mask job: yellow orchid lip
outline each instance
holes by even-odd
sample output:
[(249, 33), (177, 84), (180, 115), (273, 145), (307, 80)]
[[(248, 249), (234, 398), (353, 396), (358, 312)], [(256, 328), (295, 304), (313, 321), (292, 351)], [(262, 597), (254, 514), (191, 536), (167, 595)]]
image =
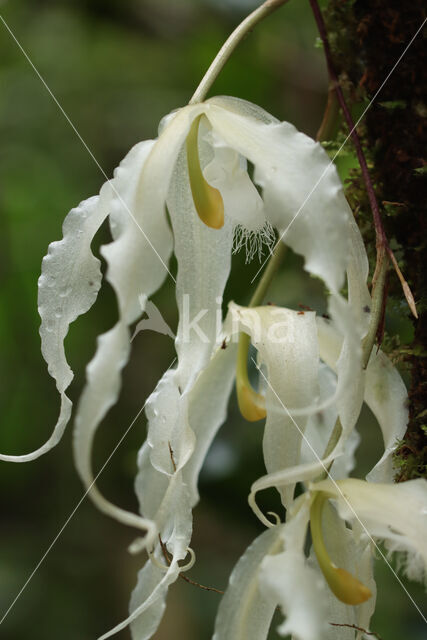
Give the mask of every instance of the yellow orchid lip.
[(241, 413), (244, 418), (251, 422), (258, 421), (266, 417), (265, 401), (264, 397), (253, 389), (248, 378), (247, 367), (247, 357), (250, 341), (249, 335), (241, 333), (239, 339), (236, 373), (236, 388), (238, 404)]
[(194, 119), (186, 140), (187, 160), (190, 186), (195, 207), (199, 217), (206, 225), (214, 229), (220, 229), (224, 224), (224, 203), (220, 191), (209, 184), (204, 178), (200, 162), (198, 146), (198, 136), (200, 121), (203, 114)]
[(318, 491), (313, 500), (310, 510), (310, 527), (312, 536), (313, 546), (320, 568), (331, 590), (338, 599), (348, 605), (358, 605), (368, 600), (372, 595), (370, 589), (345, 569), (336, 567), (330, 558), (324, 543), (322, 531), (322, 514), (325, 501), (328, 499), (327, 495)]

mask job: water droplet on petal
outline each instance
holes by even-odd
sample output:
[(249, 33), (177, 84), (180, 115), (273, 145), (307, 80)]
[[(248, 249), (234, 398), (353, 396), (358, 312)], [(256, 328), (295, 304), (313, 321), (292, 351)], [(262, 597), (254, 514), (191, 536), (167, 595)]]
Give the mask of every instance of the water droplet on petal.
[(48, 320), (46, 323), (46, 330), (48, 333), (52, 333), (54, 329), (54, 324), (52, 320)]
[(68, 296), (71, 293), (72, 289), (71, 287), (62, 287), (59, 292), (59, 296), (62, 298), (64, 298)]

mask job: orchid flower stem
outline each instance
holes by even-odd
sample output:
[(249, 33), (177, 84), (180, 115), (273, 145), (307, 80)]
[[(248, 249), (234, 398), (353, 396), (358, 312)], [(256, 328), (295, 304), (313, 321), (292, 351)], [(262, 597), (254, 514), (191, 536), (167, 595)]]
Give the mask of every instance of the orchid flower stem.
[(285, 256), (287, 247), (283, 242), (278, 242), (272, 252), (264, 272), (248, 305), (250, 307), (255, 307), (261, 305), (269, 287)]
[(340, 113), (339, 104), (335, 90), (334, 85), (330, 83), (326, 108), (324, 114), (323, 119), (316, 135), (316, 140), (320, 142), (334, 139), (336, 135), (338, 127)]
[(191, 99), (189, 104), (195, 104), (203, 101), (219, 74), (238, 45), (255, 26), (266, 17), (284, 4), (289, 0), (266, 0), (263, 4), (246, 17), (237, 27), (228, 38), (209, 67)]
[(386, 278), (389, 262), (387, 253), (383, 250), (378, 252), (377, 268), (374, 276), (372, 290), (372, 300), (371, 317), (368, 331), (362, 343), (362, 365), (365, 370), (367, 367), (377, 334), (383, 313), (384, 297)]

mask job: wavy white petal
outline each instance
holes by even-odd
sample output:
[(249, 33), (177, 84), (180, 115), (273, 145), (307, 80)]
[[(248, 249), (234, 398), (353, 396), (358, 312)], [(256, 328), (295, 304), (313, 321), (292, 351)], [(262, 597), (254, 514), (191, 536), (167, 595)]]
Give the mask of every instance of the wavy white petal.
[(373, 351), (367, 368), (366, 379), (365, 400), (379, 423), (383, 438), (385, 450), (381, 458), (367, 476), (368, 480), (379, 482), (392, 482), (394, 474), (393, 461), (392, 457), (398, 441), (403, 437), (406, 430), (408, 419), (408, 394), (404, 383), (399, 373), (384, 353)]
[(100, 261), (92, 254), (91, 243), (95, 234), (109, 213), (110, 187), (107, 183), (101, 191), (100, 196), (95, 196), (82, 202), (66, 216), (63, 226), (63, 240), (51, 243), (42, 264), (42, 271), (38, 284), (39, 288), (38, 305), (41, 322), (40, 330), (42, 354), (47, 363), (50, 375), (55, 379), (57, 389), (61, 397), (60, 415), (50, 438), (38, 449), (28, 454), (20, 455), (0, 455), (0, 460), (19, 462), (34, 460), (48, 451), (59, 442), (71, 415), (72, 404), (65, 392), (73, 378), (73, 373), (67, 361), (64, 348), (64, 340), (68, 332), (69, 326), (79, 315), (86, 313), (95, 302), (101, 283)]
[(300, 503), (300, 508), (281, 529), (284, 551), (278, 554), (265, 557), (262, 563), (259, 578), (261, 592), (279, 605), (285, 618), (284, 622), (278, 627), (279, 634), (283, 636), (290, 634), (296, 640), (319, 640), (326, 628), (326, 601), (322, 581), (314, 569), (310, 566), (303, 552), (309, 515), (309, 501), (302, 499)]
[[(304, 256), (307, 271), (321, 277), (333, 293), (337, 293), (343, 284), (349, 249), (348, 222), (351, 212), (345, 198), (340, 180), (333, 164), (321, 146), (286, 122), (265, 123), (264, 112), (260, 110), (260, 116), (248, 117), (246, 104), (242, 105), (241, 113), (230, 111), (219, 98), (207, 102), (206, 114), (216, 132), (221, 136), (225, 143), (253, 163), (256, 169), (255, 180), (263, 187), (263, 197), (267, 218), (283, 237), (283, 241), (295, 251)], [(238, 109), (238, 101), (234, 99), (234, 108)], [(254, 104), (251, 112), (256, 114), (257, 110)]]
[[(307, 420), (307, 416), (293, 417), (293, 410), (303, 408), (312, 403), (319, 393), (318, 378), (319, 359), (315, 315), (311, 312), (303, 314), (290, 310), (272, 306), (258, 307), (252, 309), (241, 307), (232, 303), (229, 310), (239, 320), (240, 328), (251, 336), (251, 342), (258, 351), (258, 360), (265, 365), (268, 379), (265, 398), (267, 415), (263, 441), (263, 451), (267, 472), (272, 473), (298, 463)], [(295, 487), (291, 484), (280, 491), (285, 505), (291, 504)]]
[(153, 525), (133, 514), (129, 514), (108, 502), (95, 487), (91, 459), (93, 440), (98, 426), (108, 410), (117, 400), (121, 384), (121, 372), (128, 360), (130, 352), (130, 334), (128, 326), (142, 313), (141, 300), (145, 300), (160, 286), (167, 274), (162, 262), (167, 262), (171, 251), (171, 235), (166, 218), (163, 201), (155, 198), (151, 192), (147, 194), (140, 190), (140, 176), (154, 147), (152, 140), (136, 145), (121, 163), (111, 184), (114, 193), (111, 208), (114, 241), (101, 249), (108, 262), (107, 277), (115, 289), (119, 305), (119, 320), (111, 330), (99, 337), (97, 352), (87, 368), (87, 383), (81, 397), (76, 417), (73, 442), (76, 467), (91, 498), (100, 509), (124, 523), (150, 529), (150, 538), (153, 533)]
[(276, 605), (276, 601), (267, 596), (260, 588), (259, 581), (259, 573), (261, 564), (265, 558), (280, 551), (282, 544), (280, 538), (281, 526), (277, 526), (262, 533), (245, 551), (232, 571), (227, 589), (221, 601), (216, 619), (213, 640), (266, 640)]

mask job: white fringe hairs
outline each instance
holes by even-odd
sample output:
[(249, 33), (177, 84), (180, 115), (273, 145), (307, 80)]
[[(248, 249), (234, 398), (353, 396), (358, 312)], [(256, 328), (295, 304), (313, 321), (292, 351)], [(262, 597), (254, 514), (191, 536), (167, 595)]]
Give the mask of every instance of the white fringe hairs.
[(249, 264), (257, 254), (260, 263), (265, 252), (271, 254), (272, 248), (276, 241), (276, 235), (274, 229), (267, 220), (261, 228), (254, 230), (248, 229), (239, 224), (235, 226), (234, 230), (233, 245), (233, 254), (238, 253), (243, 247), (246, 252), (246, 258), (245, 263)]

